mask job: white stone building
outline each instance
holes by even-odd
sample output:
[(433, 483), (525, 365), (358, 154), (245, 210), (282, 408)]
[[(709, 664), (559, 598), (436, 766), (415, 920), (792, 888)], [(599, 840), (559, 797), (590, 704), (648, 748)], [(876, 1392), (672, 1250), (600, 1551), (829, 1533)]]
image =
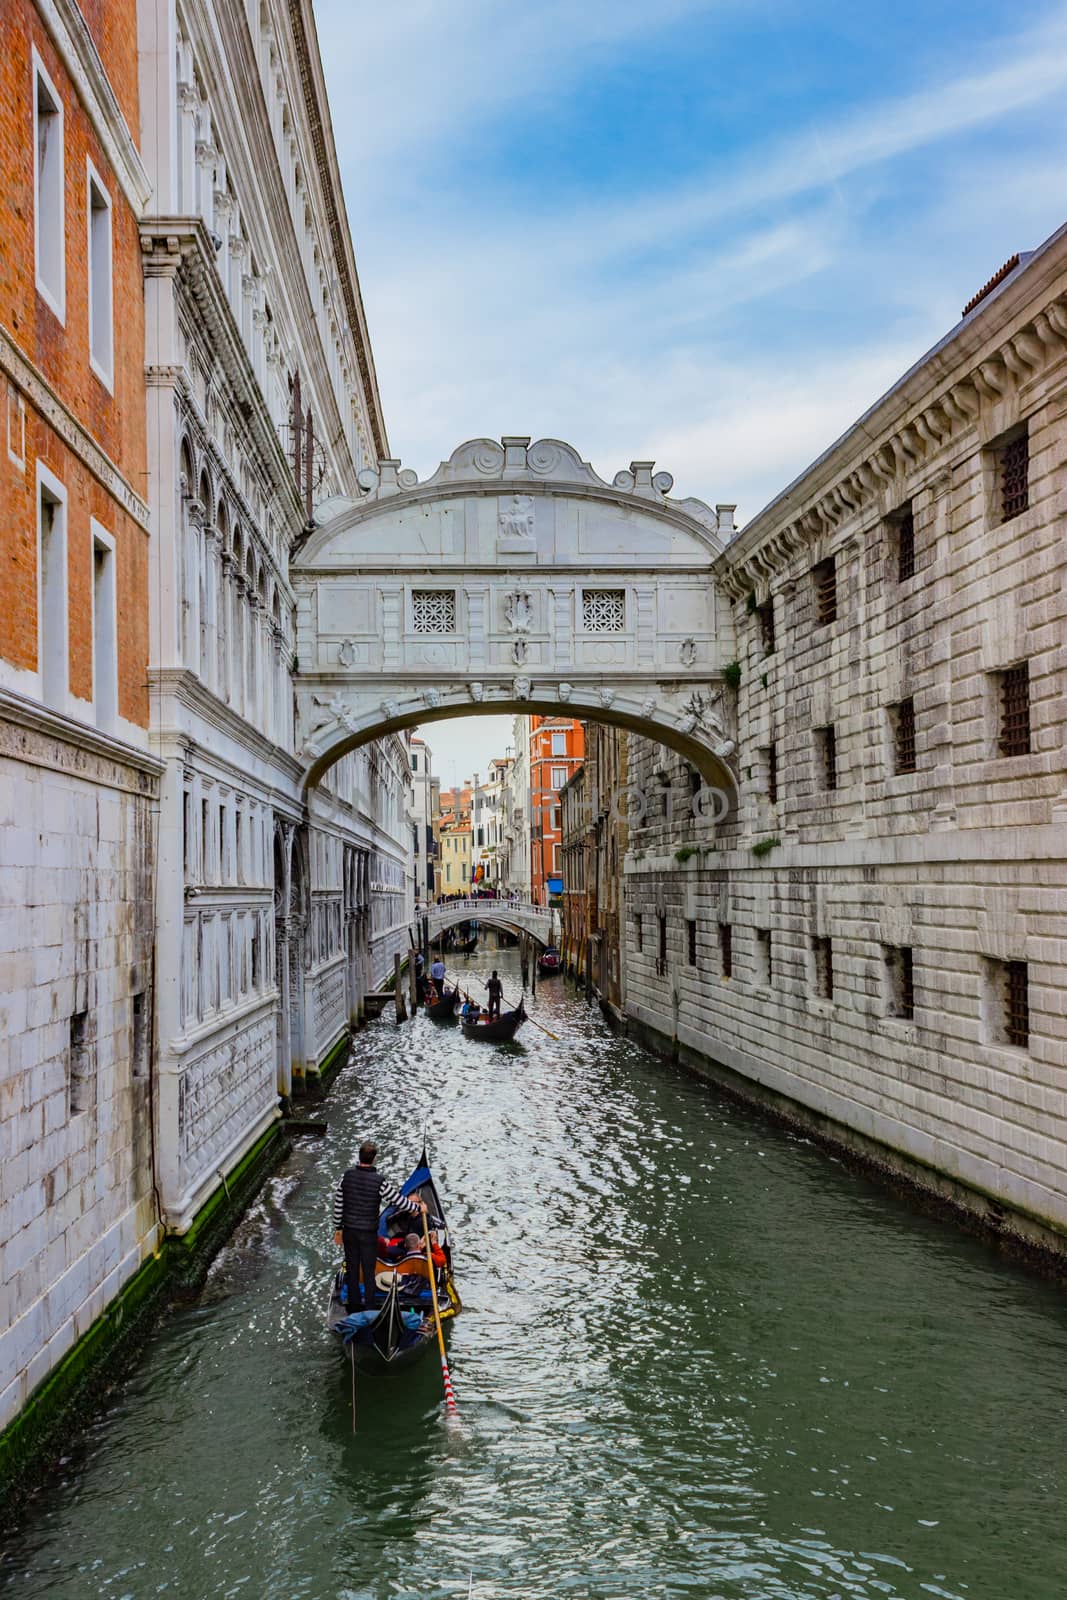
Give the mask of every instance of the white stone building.
[(529, 755), (530, 717), (518, 714), (514, 722), (514, 757), (508, 766), (503, 785), (501, 828), (501, 841), (499, 851), (499, 880), (501, 888), (508, 892), (514, 891), (522, 900), (529, 901), (531, 892), (531, 845)]
[(439, 813), (440, 780), (433, 772), (432, 750), (422, 738), (413, 735), (410, 740), (411, 789), (410, 815), (413, 837), (414, 900), (417, 905), (425, 906), (432, 903), (435, 894), (436, 846), (434, 831), (434, 819)]
[(279, 1098), (300, 1092), (340, 1047), (367, 987), (383, 978), (410, 925), (408, 757), (402, 736), (349, 752), (308, 789), (293, 733), (294, 605), (288, 563), (316, 505), (336, 494), (358, 495), (357, 473), (388, 450), (328, 119), (311, 5), (223, 0), (202, 8), (171, 0), (145, 0), (140, 28), (143, 149), (154, 192), (141, 227), (146, 277), (149, 491), (152, 516), (152, 733), (163, 762), (158, 889), (158, 1035), (160, 1186), (169, 1226), (180, 1231), (278, 1117)]
[[(945, 1188), (989, 1225), (1062, 1246), (1067, 1230), (1067, 766), (1064, 701), (1067, 342), (1067, 228), (998, 276), (945, 339), (728, 545), (714, 571), (732, 599), (739, 678), (735, 715), (741, 799), (735, 819), (717, 829), (688, 817), (692, 775), (674, 754), (631, 739), (631, 782), (654, 797), (643, 825), (632, 828), (627, 863), (627, 1011), (653, 1036), (858, 1148), (879, 1166), (901, 1164), (927, 1188)], [(668, 793), (680, 822), (664, 818)]]

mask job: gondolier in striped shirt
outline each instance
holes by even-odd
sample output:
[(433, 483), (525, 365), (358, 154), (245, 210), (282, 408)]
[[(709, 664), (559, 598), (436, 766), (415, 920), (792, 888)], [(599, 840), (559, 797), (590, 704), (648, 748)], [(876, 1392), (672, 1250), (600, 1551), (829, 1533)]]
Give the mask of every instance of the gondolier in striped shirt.
[(403, 1197), (397, 1185), (385, 1179), (375, 1166), (377, 1148), (373, 1142), (365, 1141), (360, 1148), (358, 1164), (345, 1171), (334, 1193), (333, 1206), (334, 1242), (345, 1251), (346, 1278), (349, 1289), (348, 1312), (358, 1309), (358, 1286), (362, 1272), (365, 1304), (369, 1306), (374, 1291), (379, 1217), (383, 1209), (392, 1206), (419, 1215), (427, 1210), (425, 1203), (417, 1197)]

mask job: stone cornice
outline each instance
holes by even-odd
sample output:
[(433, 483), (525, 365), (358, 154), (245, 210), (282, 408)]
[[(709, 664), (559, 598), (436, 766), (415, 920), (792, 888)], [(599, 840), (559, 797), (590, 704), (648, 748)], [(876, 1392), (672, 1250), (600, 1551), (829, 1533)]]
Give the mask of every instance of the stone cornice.
[(73, 720), (12, 691), (0, 687), (0, 755), (79, 778), (83, 781), (155, 798), (163, 765), (151, 752), (102, 733), (94, 727)]
[(191, 300), (208, 340), (216, 366), (226, 378), (245, 428), (255, 443), (281, 502), (287, 506), (291, 527), (300, 529), (304, 521), (303, 507), (282, 445), (266, 404), (216, 267), (212, 247), (202, 220), (192, 217), (152, 217), (141, 220), (141, 240), (145, 277), (170, 276), (178, 279)]
[(114, 175), (134, 211), (139, 215), (150, 200), (152, 185), (84, 18), (74, 0), (35, 0), (36, 8), (79, 94), (97, 137), (106, 153)]
[(312, 8), (309, 0), (289, 0), (288, 10), (298, 61), (302, 88), (340, 284), (360, 374), (375, 448), (379, 458), (389, 457), (388, 442), (345, 207)]
[(736, 601), (790, 563), (794, 555), (822, 539), (893, 489), (902, 501), (909, 478), (930, 468), (940, 455), (986, 422), (995, 406), (1010, 403), (1067, 360), (1067, 226), (1056, 233), (913, 367), (844, 434), (733, 539), (714, 565), (717, 579)]
[(43, 373), (25, 356), (8, 330), (0, 324), (0, 370), (18, 390), (22, 392), (39, 415), (49, 424), (97, 481), (138, 525), (148, 532), (150, 515), (148, 507), (82, 423), (62, 400)]
[[(264, 762), (273, 764), (285, 775), (299, 782), (303, 773), (303, 764), (214, 695), (195, 675), (183, 668), (150, 670), (149, 677), (151, 687), (173, 694), (176, 700), (223, 734), (231, 738)], [(187, 729), (182, 734), (194, 742)], [(213, 762), (218, 757), (212, 752)]]

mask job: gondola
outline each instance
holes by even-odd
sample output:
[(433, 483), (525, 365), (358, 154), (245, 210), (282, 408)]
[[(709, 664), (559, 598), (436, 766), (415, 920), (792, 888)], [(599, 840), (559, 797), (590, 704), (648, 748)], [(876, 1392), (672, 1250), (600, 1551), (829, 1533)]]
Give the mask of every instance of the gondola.
[(426, 1014), (435, 1021), (442, 1022), (454, 1020), (458, 1010), (461, 998), (460, 993), (456, 988), (442, 990), (438, 999), (433, 1000), (427, 999), (425, 1003)]
[(461, 1025), (464, 1036), (469, 1039), (487, 1042), (505, 1042), (512, 1039), (527, 1015), (521, 999), (518, 1007), (510, 1011), (502, 1013), (498, 1018), (476, 1022), (462, 1021)]
[(455, 953), (462, 955), (469, 955), (473, 953), (477, 947), (479, 935), (477, 933), (471, 938), (465, 942), (456, 941), (453, 947)]
[[(432, 1286), (424, 1249), (394, 1262), (377, 1261), (374, 1305), (369, 1309), (349, 1309), (345, 1267), (338, 1267), (333, 1276), (326, 1325), (358, 1369), (378, 1373), (395, 1371), (416, 1361), (435, 1340)], [(431, 1220), (431, 1241), (435, 1245), (439, 1312), (442, 1322), (453, 1319), (461, 1309), (461, 1302), (454, 1284), (452, 1250), (440, 1200), (424, 1149), (418, 1165), (400, 1189), (404, 1197), (415, 1195), (426, 1202)], [(379, 1232), (387, 1227), (395, 1208), (388, 1208), (379, 1219)]]
[(547, 947), (538, 958), (538, 971), (543, 976), (557, 975), (561, 970), (560, 952), (554, 947)]

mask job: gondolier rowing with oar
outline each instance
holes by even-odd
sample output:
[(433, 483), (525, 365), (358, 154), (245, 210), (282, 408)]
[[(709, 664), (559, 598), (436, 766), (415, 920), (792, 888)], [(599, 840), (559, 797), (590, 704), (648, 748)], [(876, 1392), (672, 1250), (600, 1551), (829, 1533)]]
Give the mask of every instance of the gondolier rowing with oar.
[(334, 1193), (333, 1206), (334, 1242), (344, 1248), (349, 1312), (358, 1309), (357, 1287), (362, 1273), (364, 1306), (370, 1307), (374, 1294), (379, 1216), (389, 1205), (416, 1215), (427, 1212), (426, 1204), (419, 1198), (402, 1196), (399, 1186), (385, 1179), (375, 1166), (377, 1147), (369, 1139), (361, 1145), (357, 1165), (346, 1169)]

